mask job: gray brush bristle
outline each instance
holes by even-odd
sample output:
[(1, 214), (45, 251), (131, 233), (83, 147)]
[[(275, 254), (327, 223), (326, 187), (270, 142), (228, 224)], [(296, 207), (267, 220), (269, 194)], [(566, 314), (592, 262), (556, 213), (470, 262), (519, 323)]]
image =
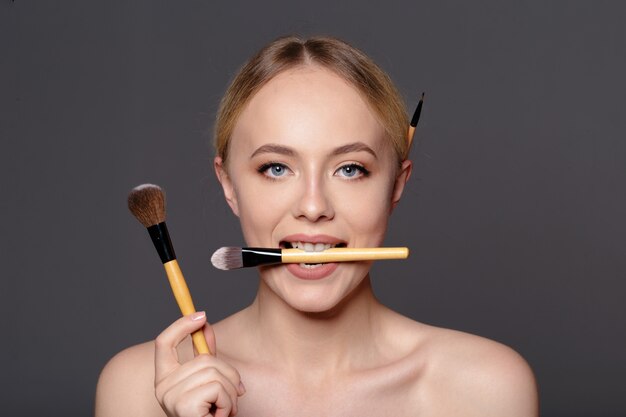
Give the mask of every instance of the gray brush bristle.
[(222, 247), (214, 252), (211, 258), (211, 261), (214, 267), (223, 270), (227, 270), (241, 268), (243, 267), (242, 250), (238, 247)]

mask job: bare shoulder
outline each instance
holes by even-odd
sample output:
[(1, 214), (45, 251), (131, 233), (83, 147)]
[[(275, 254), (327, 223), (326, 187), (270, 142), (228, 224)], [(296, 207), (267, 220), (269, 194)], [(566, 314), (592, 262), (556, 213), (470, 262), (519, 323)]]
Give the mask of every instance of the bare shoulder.
[(156, 399), (154, 392), (154, 342), (151, 341), (130, 347), (116, 354), (106, 365), (101, 372), (97, 386), (95, 412), (96, 417), (123, 416), (165, 416)]
[(527, 362), (514, 350), (500, 343), (481, 337), (457, 331), (427, 326), (425, 344), (425, 350), (428, 360), (427, 380), (432, 382), (431, 391), (434, 396), (441, 396), (441, 400), (445, 399), (451, 408), (446, 411), (463, 410), (462, 415), (491, 416), (530, 417), (538, 415), (537, 387), (533, 373)]

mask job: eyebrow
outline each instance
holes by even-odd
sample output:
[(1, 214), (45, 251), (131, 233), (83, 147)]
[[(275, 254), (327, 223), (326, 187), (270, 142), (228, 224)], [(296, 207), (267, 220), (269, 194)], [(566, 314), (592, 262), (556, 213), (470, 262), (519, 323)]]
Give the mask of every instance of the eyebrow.
[(338, 155), (347, 153), (364, 151), (369, 153), (377, 158), (376, 153), (368, 146), (362, 142), (356, 142), (347, 144), (334, 149), (331, 155)]
[[(249, 158), (251, 159), (260, 154), (267, 153), (274, 153), (289, 156), (293, 156), (297, 153), (292, 148), (277, 144), (266, 144), (256, 149)], [(376, 153), (368, 146), (362, 142), (355, 142), (335, 148), (330, 154), (334, 156), (347, 153), (365, 151), (377, 158)]]
[(266, 144), (256, 149), (249, 158), (251, 159), (257, 155), (265, 153), (275, 153), (287, 156), (295, 156), (295, 151), (288, 147), (282, 145), (274, 144)]

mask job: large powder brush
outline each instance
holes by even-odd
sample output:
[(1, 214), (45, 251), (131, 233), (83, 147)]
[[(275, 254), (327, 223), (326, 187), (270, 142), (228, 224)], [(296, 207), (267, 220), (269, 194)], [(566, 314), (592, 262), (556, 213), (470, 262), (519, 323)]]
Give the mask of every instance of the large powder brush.
[[(196, 311), (188, 288), (177, 260), (165, 221), (165, 196), (163, 191), (159, 186), (151, 184), (144, 184), (133, 188), (128, 197), (128, 206), (133, 215), (146, 227), (163, 264), (170, 284), (176, 300), (183, 315), (189, 315)], [(198, 330), (192, 334), (193, 343), (199, 353), (211, 353), (202, 330)]]

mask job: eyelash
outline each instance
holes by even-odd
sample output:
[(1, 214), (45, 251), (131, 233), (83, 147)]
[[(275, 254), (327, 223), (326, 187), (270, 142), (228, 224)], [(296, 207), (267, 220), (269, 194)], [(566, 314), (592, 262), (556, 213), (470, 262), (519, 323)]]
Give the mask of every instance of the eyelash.
[[(273, 176), (268, 175), (267, 171), (273, 167), (280, 167), (286, 171), (290, 169), (285, 164), (277, 162), (269, 162), (261, 165), (257, 170), (260, 174), (273, 181), (277, 181), (279, 177)], [(368, 170), (362, 165), (355, 163), (350, 163), (341, 166), (334, 172), (336, 173), (342, 169), (349, 168), (355, 168), (361, 175), (355, 178), (348, 177), (344, 177), (350, 181), (354, 181), (362, 179), (367, 177), (370, 175), (370, 171)]]
[(273, 181), (277, 181), (278, 177), (271, 176), (267, 174), (267, 171), (271, 168), (276, 166), (288, 170), (289, 168), (284, 164), (276, 162), (269, 162), (261, 165), (257, 170), (257, 171), (268, 179)]
[(362, 165), (355, 163), (348, 163), (350, 164), (343, 165), (337, 169), (338, 170), (334, 172), (337, 172), (345, 168), (354, 168), (358, 171), (359, 171), (361, 175), (355, 178), (347, 177), (344, 178), (349, 178), (349, 180), (354, 181), (362, 179), (367, 177), (370, 175), (370, 171), (368, 170)]

